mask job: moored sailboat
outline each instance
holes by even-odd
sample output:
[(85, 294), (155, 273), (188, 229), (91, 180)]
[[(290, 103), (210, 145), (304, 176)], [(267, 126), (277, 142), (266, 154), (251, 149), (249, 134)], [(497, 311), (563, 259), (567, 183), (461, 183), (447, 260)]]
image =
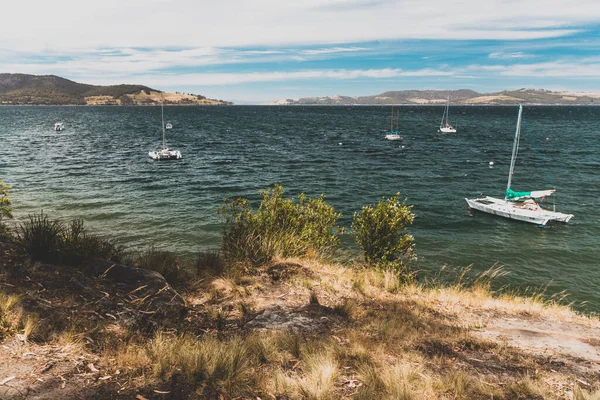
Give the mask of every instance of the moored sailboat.
[(518, 153), (523, 107), (520, 105), (518, 114), (517, 125), (513, 147), (507, 187), (504, 199), (499, 199), (487, 196), (488, 197), (473, 199), (465, 199), (470, 209), (473, 209), (491, 214), (544, 226), (551, 221), (556, 221), (566, 223), (570, 221), (573, 215), (547, 210), (541, 206), (541, 202), (556, 191), (555, 189), (547, 190), (524, 192), (519, 192), (513, 191), (511, 187), (515, 164)]
[(444, 111), (438, 132), (445, 133), (456, 133), (456, 129), (451, 125), (450, 125), (448, 121), (449, 107), (449, 96), (447, 102), (445, 109), (444, 110)]
[[(164, 112), (164, 108), (161, 102), (161, 123), (162, 131), (163, 147), (161, 150), (148, 152), (149, 157), (155, 160), (174, 160), (183, 158), (179, 150), (171, 150), (167, 148), (166, 142), (165, 131)], [(167, 123), (167, 129), (171, 129), (172, 125)]]
[(399, 140), (403, 139), (398, 128), (399, 122), (399, 110), (396, 119), (396, 130), (394, 130), (394, 111), (393, 109), (394, 105), (392, 102), (392, 108), (390, 120), (390, 133), (385, 136), (386, 141), (387, 140)]

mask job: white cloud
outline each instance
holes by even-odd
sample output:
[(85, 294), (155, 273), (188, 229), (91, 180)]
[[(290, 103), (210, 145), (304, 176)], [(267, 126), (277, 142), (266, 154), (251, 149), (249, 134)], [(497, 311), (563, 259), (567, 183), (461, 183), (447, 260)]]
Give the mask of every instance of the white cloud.
[(34, 0), (33, 2), (11, 1), (3, 5), (3, 18), (0, 27), (0, 48), (17, 49), (40, 52), (55, 50), (60, 52), (104, 48), (193, 48), (247, 46), (274, 46), (304, 44), (352, 43), (386, 39), (498, 39), (502, 40), (543, 38), (570, 35), (579, 27), (600, 22), (600, 11), (595, 0), (578, 0), (574, 2), (527, 0), (517, 2), (510, 0), (467, 0), (456, 2), (433, 0), (378, 1), (354, 0), (307, 0), (299, 2), (288, 2), (277, 0), (233, 0), (220, 2), (204, 0), (108, 0), (93, 2), (77, 0), (58, 0), (50, 1)]
[(512, 52), (508, 53), (500, 52), (496, 52), (490, 53), (488, 57), (494, 59), (514, 59), (531, 57), (531, 56), (519, 51), (520, 52)]
[(557, 77), (566, 78), (600, 78), (600, 58), (587, 58), (576, 60), (567, 58), (550, 62), (530, 63), (522, 63), (506, 65), (473, 65), (466, 68), (469, 73), (476, 73), (480, 76), (484, 74), (491, 74), (495, 76), (508, 77), (518, 77), (541, 78)]
[(327, 48), (311, 49), (301, 50), (300, 52), (301, 54), (312, 55), (333, 54), (338, 53), (349, 53), (368, 50), (368, 48), (362, 47), (333, 47), (331, 48)]
[[(452, 72), (440, 70), (426, 69), (411, 71), (405, 71), (398, 69), (385, 68), (381, 69), (348, 70), (344, 69), (307, 70), (295, 71), (250, 72), (246, 73), (200, 73), (178, 74), (145, 74), (136, 76), (137, 80), (151, 86), (158, 87), (181, 86), (211, 86), (232, 85), (249, 83), (295, 81), (300, 80), (321, 80), (325, 79), (342, 80), (352, 80), (364, 78), (375, 79), (386, 79), (403, 77), (426, 76), (451, 76)], [(95, 84), (110, 84), (114, 82), (110, 76), (99, 76), (88, 82)]]

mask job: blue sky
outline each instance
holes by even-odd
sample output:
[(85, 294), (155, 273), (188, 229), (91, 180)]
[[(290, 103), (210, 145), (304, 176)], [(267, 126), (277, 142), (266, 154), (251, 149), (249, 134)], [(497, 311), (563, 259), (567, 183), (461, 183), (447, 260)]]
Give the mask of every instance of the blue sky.
[(452, 2), (435, 0), (304, 0), (293, 3), (271, 0), (232, 0), (225, 2), (182, 0), (105, 0), (101, 2), (66, 0), (38, 1), (9, 4), (0, 28), (0, 72), (54, 74), (85, 83), (100, 84), (140, 83), (162, 90), (189, 92), (237, 102), (263, 103), (280, 99), (341, 94), (352, 96), (377, 94), (389, 90), (420, 89), (470, 89), (487, 92), (524, 87), (571, 91), (600, 92), (600, 5), (594, 0), (563, 1), (553, 0), (460, 0)]

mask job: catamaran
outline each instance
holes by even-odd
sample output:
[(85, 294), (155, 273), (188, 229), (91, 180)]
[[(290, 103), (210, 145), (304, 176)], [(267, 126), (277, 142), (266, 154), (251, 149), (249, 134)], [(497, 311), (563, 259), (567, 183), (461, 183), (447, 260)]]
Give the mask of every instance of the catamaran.
[[(163, 146), (162, 150), (149, 152), (149, 157), (155, 160), (174, 160), (183, 158), (179, 150), (171, 150), (167, 148), (165, 134), (164, 109), (162, 102), (161, 104), (161, 120), (162, 132)], [(171, 129), (172, 125), (170, 123), (165, 125), (167, 129)]]
[(394, 105), (392, 102), (392, 110), (390, 120), (390, 133), (385, 136), (386, 141), (387, 140), (399, 140), (403, 139), (398, 128), (399, 122), (399, 110), (396, 120), (396, 130), (393, 129), (394, 115), (393, 107)]
[(448, 96), (447, 104), (443, 114), (442, 118), (438, 132), (447, 133), (456, 133), (456, 129), (451, 125), (450, 125), (448, 121), (449, 107), (449, 98)]
[(464, 199), (467, 201), (469, 208), (496, 215), (508, 218), (536, 224), (544, 227), (548, 222), (553, 221), (568, 223), (574, 215), (566, 214), (542, 208), (540, 204), (550, 195), (555, 192), (556, 189), (525, 192), (519, 192), (511, 190), (512, 179), (516, 160), (518, 152), (523, 108), (520, 104), (519, 109), (516, 131), (514, 141), (508, 180), (507, 187), (504, 200), (491, 197), (487, 197), (475, 199)]

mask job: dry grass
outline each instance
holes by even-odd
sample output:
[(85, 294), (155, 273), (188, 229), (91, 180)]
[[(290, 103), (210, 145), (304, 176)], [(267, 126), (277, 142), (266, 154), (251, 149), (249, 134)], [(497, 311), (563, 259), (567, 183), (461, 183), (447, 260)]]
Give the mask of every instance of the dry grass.
[(20, 299), (19, 296), (13, 295), (7, 295), (0, 292), (0, 341), (14, 335), (20, 335), (21, 340), (26, 341), (30, 337), (37, 327), (38, 323), (38, 319), (36, 315), (24, 313), (19, 303)]
[(312, 400), (323, 400), (335, 398), (336, 381), (339, 374), (339, 366), (337, 362), (331, 354), (314, 353), (304, 357), (304, 375), (297, 381), (299, 390), (303, 397)]
[(198, 339), (187, 336), (171, 337), (159, 333), (152, 341), (148, 349), (149, 357), (153, 363), (154, 375), (164, 380), (171, 380), (178, 376), (183, 376), (187, 382), (204, 385), (203, 391), (208, 394), (224, 393), (231, 397), (244, 396), (249, 393), (251, 384), (253, 383), (247, 346), (241, 338), (237, 337), (224, 341), (220, 341), (213, 337)]
[[(511, 399), (572, 398), (577, 400), (600, 399), (600, 379), (578, 376), (589, 383), (583, 389), (575, 384), (575, 372), (563, 369), (556, 371), (552, 364), (499, 342), (478, 339), (471, 331), (485, 326), (487, 314), (526, 318), (545, 318), (591, 326), (598, 324), (598, 318), (579, 316), (557, 299), (547, 299), (541, 295), (531, 298), (519, 296), (506, 290), (494, 291), (493, 281), (504, 274), (500, 268), (494, 268), (476, 277), (465, 270), (450, 285), (441, 279), (405, 284), (393, 270), (376, 271), (359, 265), (345, 266), (317, 259), (277, 259), (267, 266), (252, 271), (252, 275), (223, 273), (215, 255), (209, 254), (201, 258), (202, 279), (185, 286), (183, 294), (190, 305), (190, 314), (177, 328), (147, 337), (113, 324), (105, 326), (93, 334), (94, 343), (84, 344), (91, 328), (82, 322), (53, 339), (69, 355), (93, 350), (112, 373), (119, 369), (122, 383), (135, 388), (182, 388), (181, 397), (219, 398), (362, 399)], [(290, 331), (253, 331), (247, 324), (271, 306), (280, 306), (310, 320), (306, 327)], [(21, 316), (8, 320), (21, 322), (10, 331), (30, 335), (36, 324), (19, 313), (18, 297), (0, 297), (0, 312)], [(76, 307), (77, 297), (63, 300)]]

